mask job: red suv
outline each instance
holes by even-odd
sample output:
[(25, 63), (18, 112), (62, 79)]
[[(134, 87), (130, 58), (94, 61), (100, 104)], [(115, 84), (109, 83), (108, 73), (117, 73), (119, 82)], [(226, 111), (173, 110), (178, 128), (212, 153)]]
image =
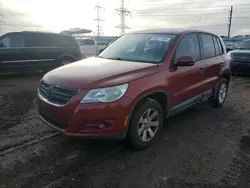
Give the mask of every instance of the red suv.
[(88, 138), (101, 138), (122, 139), (131, 146), (137, 149), (147, 148), (155, 139), (163, 124), (163, 120), (198, 103), (208, 101), (212, 107), (217, 108), (221, 107), (225, 101), (231, 76), (230, 65), (231, 58), (227, 55), (223, 40), (218, 36), (207, 32), (194, 30), (188, 31), (180, 31), (164, 29), (154, 29), (152, 30), (145, 30), (128, 34), (122, 36), (105, 49), (99, 56), (89, 58), (52, 70), (42, 78), (38, 91), (40, 116), (42, 121), (66, 135), (73, 136), (82, 136)]

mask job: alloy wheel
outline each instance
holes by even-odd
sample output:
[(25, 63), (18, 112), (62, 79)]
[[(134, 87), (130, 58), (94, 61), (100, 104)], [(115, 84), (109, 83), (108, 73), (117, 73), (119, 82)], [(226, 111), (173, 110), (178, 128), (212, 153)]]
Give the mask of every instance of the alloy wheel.
[(146, 110), (141, 117), (138, 124), (138, 135), (141, 141), (146, 142), (150, 141), (155, 135), (159, 127), (160, 121), (159, 116), (159, 112), (158, 114), (157, 110), (151, 108), (151, 109)]
[(227, 85), (224, 83), (222, 83), (219, 90), (219, 94), (218, 97), (219, 103), (223, 103), (226, 97), (227, 91)]

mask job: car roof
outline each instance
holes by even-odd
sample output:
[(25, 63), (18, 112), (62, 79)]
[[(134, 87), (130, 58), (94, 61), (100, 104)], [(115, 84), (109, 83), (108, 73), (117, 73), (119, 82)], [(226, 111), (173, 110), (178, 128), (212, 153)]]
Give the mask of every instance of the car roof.
[(177, 35), (182, 34), (194, 32), (200, 32), (212, 34), (214, 35), (216, 34), (213, 34), (213, 33), (201, 30), (190, 29), (180, 28), (155, 28), (153, 29), (148, 29), (136, 31), (129, 33), (131, 34), (140, 33), (144, 33), (144, 34), (146, 33), (151, 34), (149, 33), (160, 34), (173, 34)]
[(34, 31), (22, 31), (18, 32), (13, 32), (5, 33), (9, 35), (10, 34), (18, 34), (22, 33), (31, 34), (46, 34), (57, 35), (64, 36), (73, 37), (70, 35), (62, 34), (58, 33), (48, 32)]

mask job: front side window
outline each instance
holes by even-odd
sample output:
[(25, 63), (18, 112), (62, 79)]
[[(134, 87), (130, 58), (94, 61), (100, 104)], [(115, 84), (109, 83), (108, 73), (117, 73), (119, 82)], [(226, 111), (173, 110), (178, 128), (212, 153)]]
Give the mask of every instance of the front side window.
[(13, 35), (9, 35), (5, 37), (0, 40), (1, 46), (1, 47), (6, 48), (13, 48), (22, 47), (26, 46), (24, 44), (24, 39), (23, 35), (15, 34)]
[(250, 40), (246, 40), (242, 42), (236, 47), (236, 49), (245, 50), (250, 50)]
[(173, 40), (174, 40), (175, 36), (176, 35), (168, 34), (128, 34), (130, 35), (125, 35), (116, 40), (105, 49), (105, 50), (98, 56), (102, 58), (113, 59), (128, 61), (132, 61), (154, 63), (160, 63)]
[(175, 57), (176, 55), (175, 60), (182, 56), (191, 56), (196, 60), (194, 61), (199, 61), (200, 59), (200, 47), (197, 34), (188, 34), (183, 37), (176, 50)]
[(206, 59), (210, 58), (215, 57), (215, 49), (213, 40), (213, 36), (209, 34), (207, 34), (201, 33), (203, 34), (200, 34), (203, 46), (202, 45), (203, 49), (203, 58)]

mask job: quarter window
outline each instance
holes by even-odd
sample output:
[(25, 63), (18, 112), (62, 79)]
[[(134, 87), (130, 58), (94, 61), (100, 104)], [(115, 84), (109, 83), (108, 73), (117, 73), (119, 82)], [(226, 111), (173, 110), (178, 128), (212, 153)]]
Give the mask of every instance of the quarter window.
[(203, 46), (202, 45), (203, 49), (203, 55), (204, 57), (202, 58), (206, 59), (211, 58), (215, 56), (215, 49), (212, 35), (208, 34), (200, 34)]
[(218, 41), (217, 41), (216, 37), (213, 36), (213, 39), (215, 47), (215, 52), (216, 56), (219, 56), (220, 54)]
[(217, 36), (216, 39), (219, 45), (219, 53), (220, 55), (223, 54), (223, 50), (222, 46), (221, 41)]
[(176, 50), (176, 59), (182, 56), (191, 56), (196, 60), (194, 61), (199, 61), (200, 59), (200, 47), (197, 34), (187, 34), (189, 35), (184, 36), (178, 46)]

